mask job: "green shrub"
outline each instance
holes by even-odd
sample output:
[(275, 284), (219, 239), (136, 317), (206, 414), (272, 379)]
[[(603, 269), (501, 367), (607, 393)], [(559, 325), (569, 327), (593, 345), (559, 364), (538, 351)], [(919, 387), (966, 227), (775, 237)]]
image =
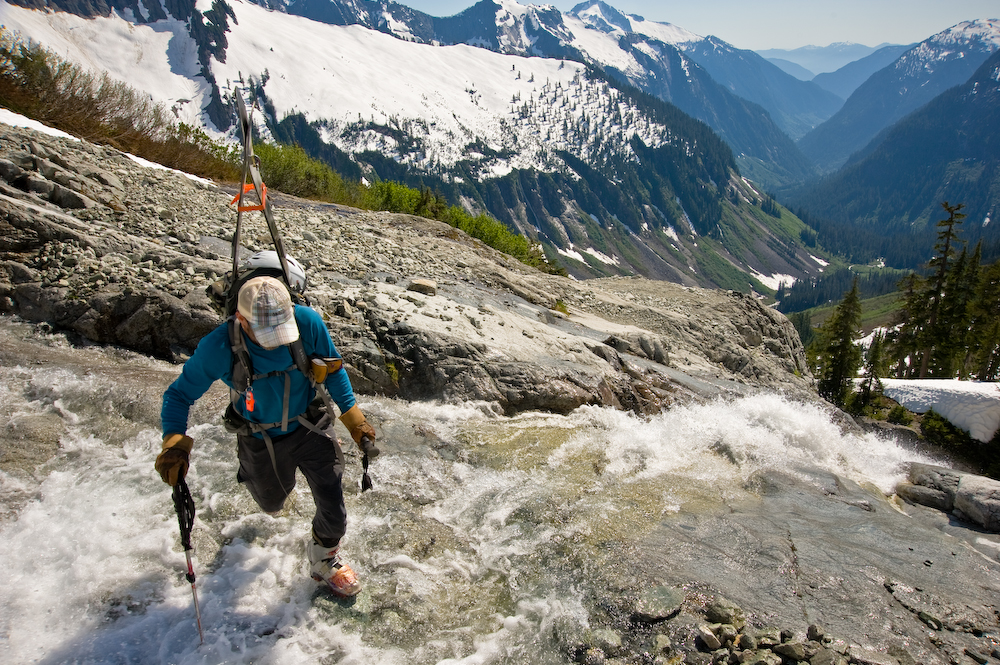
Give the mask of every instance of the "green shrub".
[(901, 405), (897, 404), (889, 410), (886, 420), (890, 423), (908, 426), (913, 421), (913, 417), (911, 413)]
[(853, 416), (865, 415), (866, 409), (866, 404), (863, 395), (859, 392), (850, 392), (845, 399), (843, 407), (845, 411)]
[(169, 167), (180, 169), (200, 176), (224, 180), (235, 180), (239, 174), (233, 164), (233, 150), (223, 142), (213, 141), (202, 131), (183, 124), (177, 124), (163, 105), (152, 102), (146, 94), (110, 77), (107, 73), (95, 74), (63, 60), (38, 44), (24, 41), (20, 36), (0, 26), (0, 104), (11, 110), (94, 143), (106, 145), (141, 156)]
[(358, 185), (351, 186), (342, 179), (339, 174), (320, 162), (311, 159), (301, 147), (266, 143), (261, 143), (254, 146), (254, 152), (260, 159), (261, 177), (268, 186), (276, 190), (299, 197), (348, 204), (354, 203), (358, 196)]
[(955, 426), (942, 416), (930, 409), (921, 419), (920, 428), (922, 435), (930, 442), (945, 447), (953, 448), (971, 446), (974, 442), (967, 432)]

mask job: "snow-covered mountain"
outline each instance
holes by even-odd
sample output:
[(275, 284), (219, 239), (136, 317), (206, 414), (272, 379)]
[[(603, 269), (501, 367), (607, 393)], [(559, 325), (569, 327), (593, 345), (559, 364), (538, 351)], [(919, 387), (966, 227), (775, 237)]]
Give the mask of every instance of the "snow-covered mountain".
[(1000, 46), (1000, 19), (982, 19), (960, 23), (931, 37), (906, 52), (890, 65), (875, 73), (856, 89), (838, 112), (799, 141), (800, 148), (823, 172), (836, 170), (856, 151), (864, 147), (880, 132), (950, 88), (965, 83)]
[(287, 4), (286, 11), (325, 22), (362, 25), (403, 39), (436, 44), (468, 44), (507, 54), (571, 59), (596, 66), (646, 92), (673, 104), (712, 127), (730, 144), (740, 159), (741, 166), (768, 184), (779, 184), (809, 175), (812, 170), (783, 132), (795, 139), (831, 116), (843, 101), (812, 84), (794, 79), (752, 52), (740, 50), (715, 38), (705, 38), (670, 24), (649, 21), (639, 16), (623, 14), (600, 0), (589, 0), (562, 14), (553, 7), (522, 4), (514, 0), (483, 0), (455, 16), (437, 19), (385, 0), (307, 0)]
[[(321, 23), (292, 13), (293, 4), (276, 11), (242, 0), (218, 0), (208, 7), (181, 0), (165, 5), (117, 6), (105, 16), (34, 10), (0, 3), (0, 22), (74, 62), (107, 72), (167, 104), (180, 120), (223, 133), (235, 131), (229, 95), (236, 85), (253, 94), (268, 130), (330, 154), (367, 177), (388, 178), (435, 189), (475, 210), (485, 210), (542, 244), (577, 277), (637, 273), (678, 282), (763, 290), (783, 280), (813, 275), (823, 268), (801, 244), (802, 223), (793, 218), (780, 220), (774, 203), (760, 190), (736, 175), (733, 152), (706, 126), (671, 106), (575, 60), (523, 55), (545, 41), (537, 30), (550, 9), (508, 4), (507, 22), (483, 22), (484, 29), (505, 49), (428, 41), (394, 23), (405, 12), (394, 5), (378, 15), (364, 1), (350, 5), (384, 27), (374, 31), (342, 15), (343, 25)], [(678, 72), (698, 73), (720, 100), (719, 117), (731, 108), (763, 110), (727, 92), (674, 47), (664, 48)], [(608, 35), (571, 17), (571, 24), (593, 44), (611, 47)], [(463, 20), (450, 23), (473, 41), (472, 23)], [(679, 41), (677, 29), (653, 25), (662, 37)], [(482, 2), (469, 12), (497, 6)], [(629, 58), (618, 54), (624, 72)]]

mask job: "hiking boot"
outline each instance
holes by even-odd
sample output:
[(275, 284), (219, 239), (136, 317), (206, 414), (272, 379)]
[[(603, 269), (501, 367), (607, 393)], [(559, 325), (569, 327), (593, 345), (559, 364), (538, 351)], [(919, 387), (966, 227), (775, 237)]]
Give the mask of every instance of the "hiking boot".
[(343, 597), (355, 596), (361, 590), (361, 585), (352, 569), (341, 561), (339, 555), (339, 547), (328, 548), (320, 544), (314, 537), (308, 547), (309, 557), (311, 565), (311, 576), (318, 582), (325, 582), (334, 594)]

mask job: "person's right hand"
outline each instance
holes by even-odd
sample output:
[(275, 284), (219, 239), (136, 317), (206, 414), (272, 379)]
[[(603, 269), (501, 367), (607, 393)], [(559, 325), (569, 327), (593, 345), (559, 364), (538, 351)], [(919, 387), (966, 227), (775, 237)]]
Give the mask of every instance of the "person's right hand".
[(193, 439), (183, 434), (165, 434), (163, 441), (163, 449), (156, 459), (154, 467), (164, 482), (171, 486), (175, 486), (178, 482), (184, 478), (189, 467), (189, 455), (193, 445)]

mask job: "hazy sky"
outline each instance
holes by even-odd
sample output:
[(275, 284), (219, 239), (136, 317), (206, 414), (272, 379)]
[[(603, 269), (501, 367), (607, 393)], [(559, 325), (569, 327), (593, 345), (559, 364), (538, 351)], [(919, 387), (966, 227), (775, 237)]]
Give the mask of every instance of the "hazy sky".
[[(883, 43), (907, 44), (921, 41), (934, 34), (965, 20), (1000, 17), (1000, 3), (994, 0), (632, 0), (604, 0), (624, 13), (638, 14), (649, 20), (672, 23), (702, 36), (715, 35), (739, 48), (758, 50), (770, 48), (795, 48), (807, 45), (825, 46), (834, 42), (852, 42), (873, 46)], [(451, 16), (471, 6), (478, 0), (395, 0), (400, 3), (434, 16)], [(553, 4), (563, 12), (578, 4), (577, 0), (559, 1), (549, 3), (520, 0), (524, 4)]]

